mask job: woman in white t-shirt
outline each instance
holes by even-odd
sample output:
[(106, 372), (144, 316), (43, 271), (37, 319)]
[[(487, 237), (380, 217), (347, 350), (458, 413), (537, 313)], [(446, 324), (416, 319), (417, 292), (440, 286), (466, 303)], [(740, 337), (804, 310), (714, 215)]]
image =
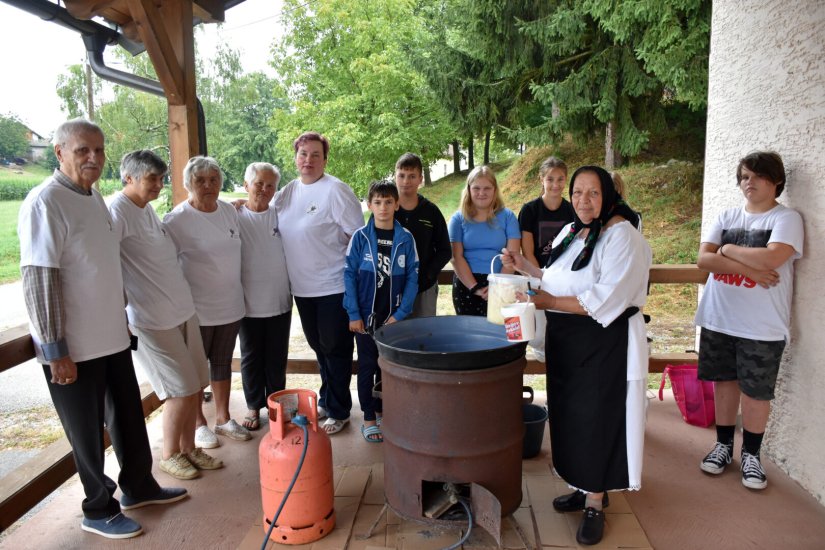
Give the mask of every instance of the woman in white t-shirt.
[(231, 360), (241, 321), (245, 313), (243, 290), (239, 282), (241, 278), (241, 239), (238, 215), (234, 207), (217, 199), (223, 183), (222, 171), (214, 158), (198, 156), (189, 160), (183, 172), (184, 185), (189, 192), (189, 199), (177, 205), (164, 219), (164, 225), (175, 243), (179, 260), (191, 289), (206, 355), (209, 361), (211, 386), (214, 394), (216, 411), (216, 423), (214, 431), (210, 430), (201, 409), (196, 422), (196, 445), (203, 448), (213, 448), (220, 445), (215, 434), (242, 441), (252, 439), (249, 431), (230, 417), (229, 406), (231, 383)]
[(277, 211), (269, 206), (280, 180), (280, 171), (270, 163), (257, 162), (249, 165), (245, 171), (244, 186), (248, 193), (248, 201), (237, 211), (242, 235), (242, 255), (241, 276), (246, 312), (240, 326), (241, 368), (244, 393), (248, 411), (242, 426), (255, 431), (260, 427), (260, 409), (266, 407), (266, 396), (285, 388), (292, 309), (292, 299)]
[(209, 383), (208, 367), (191, 292), (177, 259), (177, 250), (149, 202), (158, 198), (168, 169), (165, 162), (152, 151), (140, 150), (125, 154), (119, 167), (124, 190), (111, 201), (109, 208), (115, 231), (119, 238), (124, 287), (127, 298), (127, 315), (131, 331), (140, 340), (135, 354), (136, 361), (143, 369), (159, 399), (164, 400), (163, 417), (163, 444), (158, 469), (178, 479), (190, 479), (200, 476), (198, 471), (221, 468), (224, 463), (195, 446), (195, 421), (200, 407), (199, 394)]

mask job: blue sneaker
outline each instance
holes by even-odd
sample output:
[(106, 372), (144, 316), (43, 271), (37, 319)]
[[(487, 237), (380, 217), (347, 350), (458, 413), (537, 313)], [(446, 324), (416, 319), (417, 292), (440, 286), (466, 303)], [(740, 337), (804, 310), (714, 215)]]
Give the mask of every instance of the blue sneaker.
[(187, 490), (183, 488), (161, 488), (159, 492), (151, 497), (141, 498), (136, 498), (123, 494), (120, 499), (121, 510), (129, 510), (149, 505), (160, 504), (166, 504), (176, 502), (185, 498), (187, 494)]
[(123, 539), (135, 537), (139, 535), (143, 532), (142, 528), (137, 522), (119, 513), (109, 518), (93, 519), (83, 517), (81, 524), (82, 530), (100, 535), (107, 538), (114, 539)]

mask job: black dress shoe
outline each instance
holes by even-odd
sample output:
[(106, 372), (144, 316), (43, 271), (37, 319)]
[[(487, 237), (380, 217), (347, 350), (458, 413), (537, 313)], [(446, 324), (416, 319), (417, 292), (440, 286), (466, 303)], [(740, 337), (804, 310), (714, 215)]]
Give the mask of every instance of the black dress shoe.
[[(553, 506), (556, 511), (561, 512), (571, 512), (583, 510), (585, 507), (586, 493), (577, 490), (572, 493), (558, 497), (553, 500)], [(606, 491), (603, 496), (602, 505), (604, 509), (609, 505), (609, 499), (608, 494)]]
[(605, 517), (604, 512), (588, 507), (585, 510), (576, 535), (576, 539), (579, 544), (586, 545), (594, 545), (600, 542), (603, 538)]

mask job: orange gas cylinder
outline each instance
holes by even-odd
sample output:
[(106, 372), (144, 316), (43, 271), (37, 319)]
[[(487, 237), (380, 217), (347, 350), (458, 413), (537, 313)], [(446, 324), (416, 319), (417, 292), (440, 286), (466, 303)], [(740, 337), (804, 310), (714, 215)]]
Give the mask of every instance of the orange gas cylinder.
[[(333, 472), (330, 437), (318, 426), (317, 409), (317, 395), (311, 390), (283, 390), (268, 396), (268, 404), (270, 432), (262, 438), (259, 449), (259, 456), (263, 511), (263, 529), (267, 532), (297, 469), (304, 445), (308, 445), (302, 468), (271, 533), (270, 539), (276, 543), (292, 545), (309, 543), (325, 537), (335, 526)], [(302, 429), (290, 421), (298, 414), (308, 417), (309, 425), (307, 429), (308, 437), (305, 442)]]

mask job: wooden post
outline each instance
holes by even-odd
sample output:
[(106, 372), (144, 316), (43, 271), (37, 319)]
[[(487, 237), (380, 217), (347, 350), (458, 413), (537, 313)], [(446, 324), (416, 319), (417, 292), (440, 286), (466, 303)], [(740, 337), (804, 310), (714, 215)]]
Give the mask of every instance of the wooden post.
[(198, 154), (199, 148), (197, 125), (196, 89), (193, 26), (193, 6), (191, 0), (165, 0), (158, 9), (153, 0), (129, 0), (129, 7), (139, 33), (166, 94), (168, 109), (170, 160), (173, 203), (177, 204), (186, 199), (188, 194), (183, 185), (182, 171), (189, 158)]
[(175, 53), (177, 63), (183, 77), (183, 101), (169, 104), (168, 116), (169, 122), (169, 138), (173, 193), (173, 201), (175, 205), (187, 198), (188, 193), (183, 186), (183, 169), (189, 159), (199, 153), (197, 117), (194, 40), (192, 21), (193, 17), (192, 1), (187, 0), (166, 1), (163, 3), (161, 9)]

